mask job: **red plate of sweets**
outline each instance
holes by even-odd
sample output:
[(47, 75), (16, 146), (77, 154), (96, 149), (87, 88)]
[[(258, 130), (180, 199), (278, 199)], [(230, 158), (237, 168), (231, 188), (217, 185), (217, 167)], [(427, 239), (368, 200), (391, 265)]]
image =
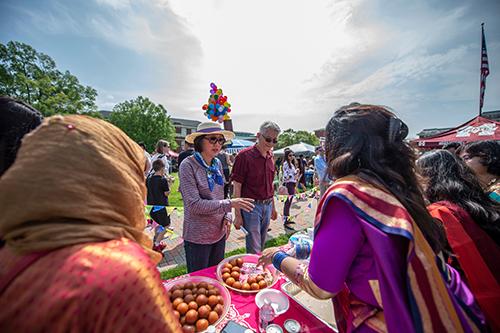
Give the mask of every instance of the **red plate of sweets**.
[(257, 266), (259, 256), (252, 254), (242, 254), (229, 257), (220, 262), (216, 270), (217, 279), (226, 287), (236, 292), (252, 294), (253, 293), (257, 293), (261, 290), (271, 287), (279, 280), (279, 271), (277, 270), (271, 265), (265, 268), (261, 266)]

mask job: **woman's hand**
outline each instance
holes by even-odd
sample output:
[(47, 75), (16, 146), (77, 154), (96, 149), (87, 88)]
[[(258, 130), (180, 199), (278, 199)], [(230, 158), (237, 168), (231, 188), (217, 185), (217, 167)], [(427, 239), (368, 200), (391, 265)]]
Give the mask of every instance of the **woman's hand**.
[(231, 232), (231, 221), (224, 219), (224, 223), (226, 230), (226, 241), (229, 237)]
[(250, 203), (254, 201), (254, 199), (246, 198), (236, 198), (230, 200), (233, 208), (238, 209), (242, 209), (247, 212), (250, 212), (255, 207), (254, 204)]
[(257, 266), (262, 265), (264, 266), (262, 267), (266, 267), (272, 264), (272, 258), (275, 253), (279, 251), (280, 251), (280, 249), (276, 247), (272, 247), (264, 250), (261, 254), (258, 259)]

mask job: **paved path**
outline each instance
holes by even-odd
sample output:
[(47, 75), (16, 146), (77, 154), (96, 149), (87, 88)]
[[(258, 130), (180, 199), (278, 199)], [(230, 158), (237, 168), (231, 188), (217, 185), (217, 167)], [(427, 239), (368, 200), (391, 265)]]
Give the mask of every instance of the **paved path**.
[[(317, 199), (307, 198), (305, 201), (296, 201), (296, 199), (292, 202), (290, 213), (294, 215), (300, 213), (302, 213), (293, 220), (297, 223), (293, 225), (296, 230), (294, 231), (284, 228), (281, 216), (275, 221), (271, 221), (271, 231), (267, 233), (267, 240), (276, 238), (280, 235), (294, 233), (299, 230), (309, 228), (314, 226), (314, 218), (317, 206)], [(173, 239), (169, 238), (162, 240), (168, 245), (164, 251), (165, 255), (157, 266), (160, 272), (178, 266), (186, 265), (184, 248), (183, 243), (179, 244), (179, 236)], [(226, 252), (230, 252), (236, 249), (245, 248), (245, 237), (242, 231), (233, 229), (226, 244)], [(171, 220), (174, 230), (174, 234), (182, 236), (183, 216), (179, 217), (176, 210), (171, 215)], [(280, 202), (276, 202), (276, 207), (279, 214), (283, 213), (283, 207), (284, 203)], [(147, 232), (151, 232), (148, 227)], [(307, 207), (311, 204), (311, 208)]]

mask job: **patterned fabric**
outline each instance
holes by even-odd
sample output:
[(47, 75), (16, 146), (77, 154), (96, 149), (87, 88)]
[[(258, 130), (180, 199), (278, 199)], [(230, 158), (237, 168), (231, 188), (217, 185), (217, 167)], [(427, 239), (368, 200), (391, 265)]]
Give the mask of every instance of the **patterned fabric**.
[(488, 195), (493, 199), (499, 202), (500, 202), (500, 184), (494, 184), (488, 188), (486, 192), (490, 194)]
[(219, 160), (216, 158), (212, 159), (212, 165), (208, 166), (199, 152), (195, 152), (193, 155), (198, 163), (206, 169), (208, 182), (210, 191), (213, 191), (214, 186), (214, 182), (223, 187), (224, 183), (222, 176), (219, 171)]
[(289, 182), (296, 183), (298, 180), (298, 174), (297, 169), (296, 169), (294, 164), (292, 162), (291, 167), (288, 162), (284, 162), (283, 165), (283, 173), (282, 182), (285, 183)]
[[(375, 254), (379, 280), (372, 282), (376, 288), (372, 288), (386, 316), (363, 306), (348, 291), (347, 286), (336, 298), (336, 312), (345, 317), (337, 319), (340, 331), (352, 330), (364, 324), (376, 331), (433, 332), (480, 332), (480, 323), (467, 307), (451, 293), (443, 276), (448, 277), (448, 273), (440, 270), (436, 264), (437, 258), (418, 227), (406, 210), (395, 197), (366, 183), (355, 177), (351, 176), (337, 180), (330, 188), (320, 202), (315, 220), (315, 233), (321, 224), (322, 211), (329, 199), (335, 197), (344, 201), (369, 224), (376, 227), (381, 233), (366, 233)], [(405, 237), (409, 242), (407, 257), (407, 267), (397, 267), (391, 264), (391, 237)], [(395, 286), (393, 276), (406, 275), (408, 286)], [(407, 290), (408, 294), (397, 294), (394, 290)], [(388, 234), (389, 242), (385, 238)], [(390, 313), (391, 319), (387, 318)]]
[[(105, 242), (80, 244), (69, 246), (49, 252), (30, 265), (15, 278), (0, 297), (0, 331), (5, 332), (181, 332), (181, 328), (174, 315), (172, 307), (158, 271), (139, 245), (125, 238)], [(0, 252), (0, 281), (23, 258), (3, 248)]]
[(489, 324), (494, 332), (500, 332), (500, 248), (482, 228), (478, 226), (467, 212), (462, 208), (450, 202), (442, 201), (430, 205), (428, 209), (432, 216), (441, 220), (445, 227), (448, 240), (453, 252), (457, 256), (452, 259), (457, 260), (465, 275), (469, 286), (484, 313)]

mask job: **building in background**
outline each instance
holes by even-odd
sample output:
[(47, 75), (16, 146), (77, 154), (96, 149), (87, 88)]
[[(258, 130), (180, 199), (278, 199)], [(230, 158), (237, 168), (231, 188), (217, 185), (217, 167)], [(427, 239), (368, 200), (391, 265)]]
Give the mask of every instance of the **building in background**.
[(175, 140), (179, 147), (176, 149), (176, 153), (179, 153), (183, 151), (185, 137), (190, 134), (196, 132), (197, 127), (202, 121), (193, 120), (178, 118), (171, 118), (171, 122), (175, 129)]

